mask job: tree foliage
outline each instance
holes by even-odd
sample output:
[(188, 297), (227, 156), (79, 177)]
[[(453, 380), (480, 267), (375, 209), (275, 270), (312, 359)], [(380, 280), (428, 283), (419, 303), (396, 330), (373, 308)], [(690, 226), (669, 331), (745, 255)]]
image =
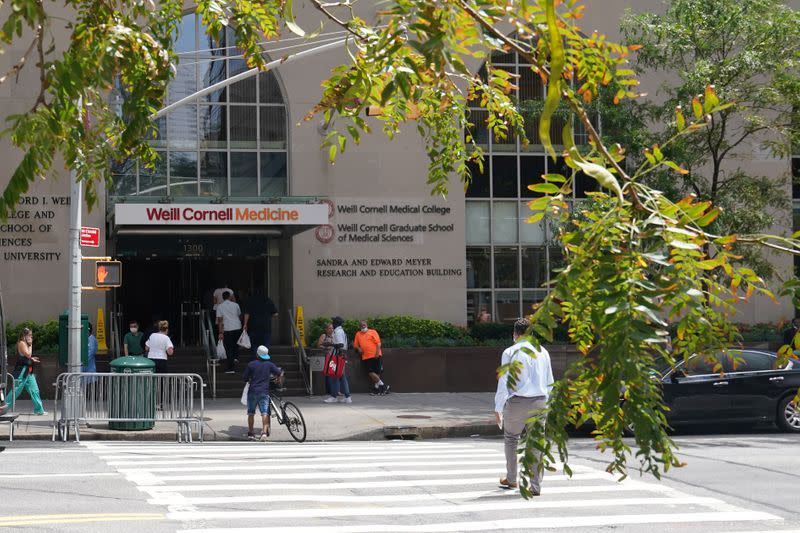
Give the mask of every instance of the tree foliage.
[[(736, 105), (713, 116), (700, 135), (686, 137), (673, 144), (668, 155), (689, 171), (676, 180), (669, 174), (655, 172), (648, 179), (649, 183), (678, 197), (691, 193), (722, 208), (722, 213), (712, 227), (714, 231), (725, 234), (762, 232), (788, 215), (787, 175), (773, 176), (758, 175), (741, 168), (737, 154), (767, 152), (776, 157), (786, 157), (800, 134), (800, 124), (792, 111), (800, 104), (800, 82), (798, 78), (800, 31), (800, 13), (777, 0), (669, 0), (665, 13), (626, 14), (622, 23), (625, 40), (642, 46), (636, 57), (636, 66), (641, 75), (667, 74), (656, 98), (629, 108), (628, 112), (638, 112), (647, 144), (658, 144), (675, 133), (674, 110), (678, 105), (689, 110), (695, 97), (711, 84), (721, 99)], [(761, 273), (772, 274), (772, 268), (768, 259), (755, 248), (738, 246), (737, 250)], [(656, 128), (646, 134), (648, 121), (668, 125), (665, 129)]]
[[(668, 156), (670, 150), (703, 136), (734, 109), (708, 84), (670, 119), (674, 132), (642, 153), (639, 167), (628, 173), (624, 147), (601, 139), (586, 111), (603, 91), (616, 103), (635, 97), (638, 82), (626, 59), (635, 48), (610, 42), (602, 35), (584, 33), (579, 25), (584, 6), (576, 0), (533, 0), (509, 3), (505, 0), (393, 0), (376, 4), (378, 9), (368, 21), (357, 14), (352, 2), (309, 0), (324, 22), (346, 30), (350, 62), (335, 68), (324, 84), (321, 99), (308, 116), (339, 117), (322, 144), (332, 160), (371, 128), (363, 113), (368, 106), (379, 107), (383, 132), (390, 138), (407, 123), (414, 123), (425, 142), (429, 160), (428, 184), (434, 194), (445, 194), (453, 173), (469, 182), (467, 162), (483, 156), (471, 137), (466, 105), (473, 99), (488, 111), (487, 124), (497, 138), (514, 134), (526, 143), (524, 119), (512, 94), (516, 77), (491, 65), (491, 53), (515, 51), (546, 84), (547, 91), (540, 110), (538, 135), (548, 154), (555, 159), (560, 144), (570, 175), (547, 174), (528, 187), (544, 196), (530, 201), (532, 223), (549, 213), (558, 220), (566, 265), (552, 283), (552, 291), (533, 313), (532, 341), (551, 340), (554, 329), (567, 325), (570, 337), (584, 356), (554, 388), (545, 425), (535, 425), (524, 444), (523, 495), (531, 495), (526, 483), (537, 451), (543, 453), (546, 464), (569, 459), (564, 426), (593, 419), (598, 446), (610, 451), (609, 470), (623, 474), (633, 449), (622, 439), (623, 429), (633, 425), (641, 468), (657, 476), (679, 462), (669, 436), (658, 384), (652, 377), (656, 357), (710, 356), (739, 340), (731, 319), (735, 306), (756, 293), (771, 295), (760, 276), (740, 263), (733, 246), (751, 244), (787, 252), (799, 250), (795, 239), (762, 235), (712, 233), (721, 211), (709, 201), (689, 196), (675, 200), (645, 183), (646, 176), (663, 171), (675, 181), (690, 173)], [(165, 88), (172, 76), (173, 44), (181, 3), (170, 0), (158, 3), (72, 0), (65, 3), (77, 12), (71, 40), (64, 54), (41, 60), (43, 91), (31, 111), (11, 118), (11, 139), (26, 153), (2, 199), (0, 214), (6, 214), (31, 181), (48, 172), (59, 153), (89, 186), (107, 179), (107, 159), (131, 157), (152, 158), (146, 135), (152, 132), (150, 114), (162, 104)], [(283, 30), (313, 38), (294, 18), (292, 0), (269, 2), (203, 0), (195, 4), (212, 36), (231, 24), (251, 65), (266, 64), (259, 41), (279, 36)], [(52, 20), (37, 0), (17, 0), (0, 36), (8, 44), (30, 29), (41, 40)], [(551, 121), (566, 108), (589, 134), (589, 146), (576, 148), (571, 125), (564, 128), (560, 140), (550, 138)], [(578, 171), (596, 180), (601, 188), (585, 203), (568, 200)], [(126, 98), (120, 115), (111, 110), (103, 96), (116, 85)], [(665, 351), (665, 319), (678, 323), (675, 356)], [(91, 111), (92, 125), (83, 124), (80, 98)], [(800, 301), (800, 283), (784, 289)], [(486, 62), (486, 77), (473, 73), (479, 63)]]

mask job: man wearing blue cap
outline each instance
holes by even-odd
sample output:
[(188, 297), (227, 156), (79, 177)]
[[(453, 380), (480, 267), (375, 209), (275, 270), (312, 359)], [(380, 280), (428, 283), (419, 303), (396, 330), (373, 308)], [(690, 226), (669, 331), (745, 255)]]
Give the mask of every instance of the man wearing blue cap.
[(270, 433), (270, 416), (269, 387), (272, 376), (277, 376), (279, 385), (283, 382), (283, 371), (268, 359), (270, 359), (268, 348), (262, 345), (257, 348), (257, 358), (248, 364), (243, 374), (243, 381), (250, 384), (247, 399), (248, 429), (248, 439), (256, 440), (254, 433), (254, 419), (256, 406), (258, 406), (262, 419), (262, 432), (260, 436), (260, 441), (266, 441)]

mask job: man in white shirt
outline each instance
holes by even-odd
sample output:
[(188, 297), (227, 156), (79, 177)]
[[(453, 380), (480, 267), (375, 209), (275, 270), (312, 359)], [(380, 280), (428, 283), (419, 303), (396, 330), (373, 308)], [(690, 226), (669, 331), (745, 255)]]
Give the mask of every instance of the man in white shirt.
[(219, 331), (219, 339), (223, 341), (226, 353), (227, 367), (226, 373), (232, 374), (234, 372), (236, 360), (238, 357), (238, 340), (242, 333), (241, 310), (238, 304), (230, 299), (232, 294), (229, 290), (222, 293), (223, 302), (216, 309), (217, 320)]
[[(505, 441), (506, 477), (500, 480), (501, 488), (514, 489), (518, 487), (517, 478), (518, 469), (517, 458), (517, 449), (520, 436), (526, 426), (526, 422), (532, 414), (543, 418), (549, 395), (554, 382), (549, 354), (544, 348), (535, 349), (529, 341), (524, 339), (531, 322), (525, 318), (515, 321), (513, 335), (514, 345), (506, 349), (502, 354), (501, 365), (512, 365), (507, 373), (500, 376), (495, 399), (495, 413), (498, 424), (502, 426)], [(534, 495), (540, 495), (542, 470), (538, 464), (534, 466), (531, 481), (531, 490)], [(511, 372), (517, 377), (512, 386), (508, 379)]]

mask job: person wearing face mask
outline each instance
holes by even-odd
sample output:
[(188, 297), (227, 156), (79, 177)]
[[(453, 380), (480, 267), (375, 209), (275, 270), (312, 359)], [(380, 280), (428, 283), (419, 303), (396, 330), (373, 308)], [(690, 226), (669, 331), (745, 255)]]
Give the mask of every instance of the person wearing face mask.
[(131, 320), (129, 324), (129, 332), (125, 334), (123, 342), (124, 356), (140, 356), (144, 354), (143, 343), (142, 339), (143, 335), (139, 328), (139, 323), (135, 320)]
[(27, 390), (32, 400), (34, 408), (34, 415), (44, 416), (48, 414), (44, 409), (34, 371), (34, 365), (39, 363), (40, 359), (32, 354), (32, 331), (28, 328), (23, 328), (20, 333), (17, 344), (17, 361), (13, 373), (15, 380), (15, 387), (13, 393), (10, 397), (9, 405), (12, 409), (16, 400), (23, 390)]
[[(499, 481), (501, 488), (514, 489), (518, 488), (517, 477), (518, 472), (517, 451), (520, 436), (533, 417), (544, 417), (547, 401), (554, 382), (549, 354), (543, 347), (536, 349), (525, 336), (531, 325), (529, 320), (522, 318), (515, 322), (513, 333), (514, 344), (503, 352), (500, 365), (509, 369), (499, 376), (495, 402), (495, 417), (504, 434), (506, 466), (506, 476)], [(540, 495), (542, 473), (541, 462), (537, 461), (533, 468), (530, 484), (530, 489), (534, 496)], [(508, 376), (511, 372), (516, 378), (509, 383)]]
[(375, 329), (369, 329), (366, 321), (360, 321), (359, 330), (355, 335), (353, 343), (353, 347), (357, 353), (361, 355), (362, 361), (368, 375), (373, 383), (372, 395), (386, 395), (389, 391), (390, 387), (382, 381), (383, 368), (382, 361), (381, 339), (378, 333)]

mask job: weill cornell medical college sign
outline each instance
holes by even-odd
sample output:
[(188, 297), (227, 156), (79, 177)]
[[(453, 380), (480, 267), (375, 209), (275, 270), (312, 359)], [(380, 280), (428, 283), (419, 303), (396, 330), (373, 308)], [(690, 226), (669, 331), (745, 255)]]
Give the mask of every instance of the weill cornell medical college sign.
[(253, 226), (276, 225), (305, 225), (312, 226), (328, 223), (328, 206), (324, 204), (209, 204), (115, 204), (115, 221), (117, 225), (242, 225)]

